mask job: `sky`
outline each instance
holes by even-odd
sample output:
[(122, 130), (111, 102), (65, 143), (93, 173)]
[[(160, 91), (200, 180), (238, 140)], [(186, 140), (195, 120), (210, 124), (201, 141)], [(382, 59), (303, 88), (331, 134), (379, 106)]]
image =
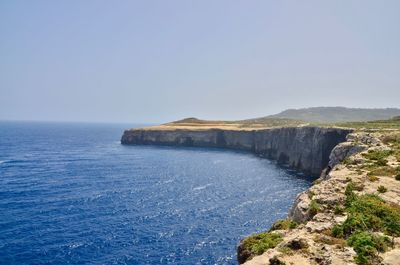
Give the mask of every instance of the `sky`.
[(232, 120), (259, 117), (279, 112), (285, 109), (318, 106), (375, 107), (400, 107), (400, 0), (373, 1), (360, 0), (304, 1), (236, 1), (232, 0), (176, 1), (151, 0), (141, 1), (84, 1), (74, 0), (56, 1), (2, 0), (0, 4), (0, 120), (72, 121), (158, 123), (189, 117)]

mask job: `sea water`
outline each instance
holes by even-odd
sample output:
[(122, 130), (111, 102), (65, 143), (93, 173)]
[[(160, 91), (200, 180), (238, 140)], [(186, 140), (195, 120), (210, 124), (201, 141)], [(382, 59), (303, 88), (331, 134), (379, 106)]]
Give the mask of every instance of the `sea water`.
[(0, 122), (0, 264), (236, 264), (236, 248), (241, 238), (252, 233), (265, 231), (277, 219), (285, 217), (297, 194), (311, 185), (311, 179), (279, 166), (273, 162), (250, 153), (217, 149), (145, 146), (125, 146), (120, 144), (120, 138), (124, 129), (136, 126), (123, 124), (34, 123), (22, 122)]

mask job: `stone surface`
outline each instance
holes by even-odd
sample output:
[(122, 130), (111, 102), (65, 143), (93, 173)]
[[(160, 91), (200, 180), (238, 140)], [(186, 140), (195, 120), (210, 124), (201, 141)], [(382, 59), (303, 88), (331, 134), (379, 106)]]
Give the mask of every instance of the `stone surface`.
[(345, 141), (347, 134), (351, 132), (350, 130), (330, 128), (310, 127), (288, 127), (284, 128), (280, 128), (253, 130), (235, 130), (213, 129), (198, 130), (182, 129), (169, 130), (155, 129), (136, 129), (126, 130), (121, 139), (122, 144), (168, 145), (181, 146), (215, 147), (244, 150), (250, 151), (262, 156), (275, 160), (281, 163), (303, 172), (318, 176), (324, 168), (328, 165), (329, 155), (334, 147), (339, 143)]
[[(389, 147), (380, 141), (380, 133), (359, 132), (348, 135), (347, 142), (340, 144), (332, 150), (329, 165), (333, 167), (324, 175), (308, 190), (299, 194), (288, 217), (304, 224), (295, 229), (279, 231), (283, 236), (283, 241), (274, 248), (245, 262), (246, 265), (274, 264), (272, 262), (279, 262), (287, 264), (308, 264), (331, 265), (355, 264), (354, 258), (356, 254), (352, 247), (347, 246), (344, 240), (332, 237), (330, 233), (333, 226), (344, 222), (348, 218), (346, 214), (335, 213), (335, 206), (343, 207), (345, 198), (344, 192), (350, 180), (358, 186), (363, 187), (356, 192), (360, 194), (371, 193), (377, 194), (389, 203), (400, 204), (400, 181), (395, 180), (393, 176), (382, 176), (374, 181), (370, 181), (367, 176), (368, 171), (360, 170), (360, 164), (354, 164), (343, 165), (343, 160), (347, 158), (361, 163), (365, 162), (364, 154), (371, 150), (388, 150)], [(392, 265), (400, 263), (400, 238), (396, 237), (394, 241), (394, 248), (389, 248), (387, 252), (379, 254), (383, 262), (378, 264)], [(308, 213), (312, 201), (316, 201), (320, 207), (319, 212), (313, 216)], [(390, 155), (387, 160), (393, 168), (399, 167), (400, 162)], [(294, 242), (301, 242), (307, 248), (288, 248)], [(377, 193), (377, 187), (381, 185), (385, 186), (389, 190), (384, 193)]]

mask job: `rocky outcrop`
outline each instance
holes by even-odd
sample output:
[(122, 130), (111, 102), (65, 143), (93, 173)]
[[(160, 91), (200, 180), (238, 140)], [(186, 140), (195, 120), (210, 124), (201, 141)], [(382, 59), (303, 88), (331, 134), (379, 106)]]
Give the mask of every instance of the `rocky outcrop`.
[(317, 176), (328, 165), (329, 159), (329, 155), (334, 147), (338, 144), (344, 141), (351, 130), (332, 128), (310, 127), (292, 127), (288, 128), (280, 128), (256, 130), (236, 130), (214, 129), (201, 130), (191, 129), (162, 130), (136, 129), (126, 130), (121, 139), (121, 144), (160, 145), (209, 147), (227, 148), (232, 149), (249, 151), (264, 157), (278, 161), (278, 163), (287, 165), (299, 171)]
[[(335, 236), (333, 231), (335, 226), (343, 224), (349, 218), (349, 213), (346, 209), (347, 189), (351, 183), (357, 196), (368, 195), (378, 196), (386, 203), (396, 208), (400, 205), (400, 178), (395, 178), (395, 174), (400, 173), (400, 150), (397, 142), (387, 143), (389, 139), (393, 139), (393, 134), (400, 138), (400, 132), (389, 130), (385, 132), (367, 132), (359, 131), (348, 134), (346, 142), (338, 144), (332, 151), (328, 165), (331, 169), (314, 182), (314, 185), (304, 192), (299, 194), (288, 216), (289, 220), (299, 222), (298, 226), (292, 229), (278, 230), (282, 237), (282, 241), (274, 247), (267, 249), (263, 254), (254, 256), (253, 253), (246, 253), (248, 259), (238, 261), (247, 265), (296, 264), (312, 265), (323, 264), (335, 265), (348, 264), (385, 264), (390, 265), (399, 264), (400, 252), (400, 238), (398, 234), (389, 236), (391, 240), (381, 252), (375, 251), (365, 262), (355, 259), (360, 253), (364, 255), (362, 251), (353, 247), (346, 241), (347, 237)], [(379, 165), (374, 158), (367, 158), (377, 152), (384, 152), (386, 156), (383, 165)], [(383, 231), (367, 231), (373, 234), (384, 235)], [(379, 192), (379, 187), (387, 187), (384, 192)], [(303, 247), (292, 248), (293, 244)], [(239, 246), (238, 252), (244, 249)]]

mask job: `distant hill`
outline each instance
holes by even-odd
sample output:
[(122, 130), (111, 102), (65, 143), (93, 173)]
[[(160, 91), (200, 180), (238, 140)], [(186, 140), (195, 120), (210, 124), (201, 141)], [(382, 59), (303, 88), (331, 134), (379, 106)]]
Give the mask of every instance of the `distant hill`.
[(372, 109), (362, 108), (331, 107), (330, 107), (314, 107), (310, 108), (294, 109), (289, 109), (281, 112), (277, 114), (261, 118), (251, 120), (255, 120), (260, 121), (263, 119), (269, 119), (273, 118), (284, 119), (290, 119), (306, 121), (306, 122), (323, 123), (351, 122), (358, 121), (364, 121), (383, 120), (392, 118), (400, 115), (400, 109), (396, 108), (376, 108)]
[[(223, 127), (224, 128), (248, 128), (246, 129), (296, 126), (300, 126), (314, 124), (339, 124), (342, 126), (347, 127), (351, 125), (357, 127), (363, 126), (372, 127), (377, 123), (370, 123), (366, 124), (363, 122), (372, 121), (376, 121), (380, 124), (384, 123), (387, 127), (394, 126), (397, 128), (399, 125), (397, 121), (400, 116), (400, 109), (394, 108), (369, 109), (363, 108), (328, 107), (311, 107), (313, 108), (291, 109), (283, 111), (277, 114), (258, 118), (232, 121), (210, 120), (203, 120), (192, 117), (164, 124), (171, 127), (186, 127), (209, 128)], [(395, 120), (386, 121), (393, 118)], [(395, 125), (391, 124), (395, 121)]]

